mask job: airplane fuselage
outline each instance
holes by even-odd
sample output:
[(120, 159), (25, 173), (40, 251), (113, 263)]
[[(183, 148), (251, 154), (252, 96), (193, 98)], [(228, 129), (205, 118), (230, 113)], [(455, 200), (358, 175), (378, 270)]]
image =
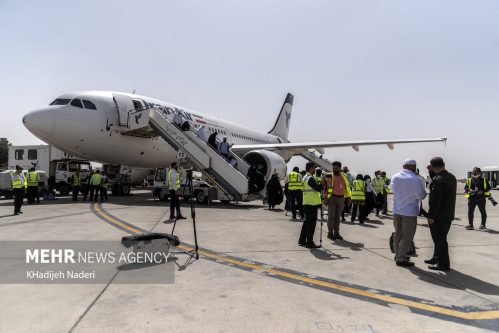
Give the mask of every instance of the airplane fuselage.
[[(230, 143), (239, 144), (259, 144), (281, 142), (281, 138), (190, 110), (162, 101), (140, 95), (102, 91), (85, 91), (66, 94), (59, 97), (53, 102), (60, 105), (51, 105), (34, 111), (28, 114), (23, 118), (23, 122), (28, 129), (40, 139), (55, 146), (60, 149), (80, 156), (90, 160), (111, 164), (120, 164), (135, 167), (153, 168), (167, 165), (176, 159), (176, 151), (164, 140), (158, 136), (146, 138), (124, 135), (128, 130), (126, 125), (120, 125), (118, 106), (112, 94), (119, 94), (129, 96), (136, 102), (138, 107), (160, 110), (165, 113), (181, 112), (186, 120), (193, 124), (205, 126), (208, 135), (217, 131), (219, 140), (225, 135)], [(82, 103), (75, 101), (79, 99)]]

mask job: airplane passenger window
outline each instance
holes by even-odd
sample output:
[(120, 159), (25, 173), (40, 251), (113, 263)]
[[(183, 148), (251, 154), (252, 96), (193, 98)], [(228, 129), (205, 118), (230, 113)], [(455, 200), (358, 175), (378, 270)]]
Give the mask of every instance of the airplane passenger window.
[(15, 150), (15, 159), (18, 160), (23, 160), (24, 150), (25, 149), (17, 149), (19, 150)]
[(70, 99), (59, 99), (59, 98), (55, 100), (49, 105), (67, 105), (70, 101)]
[(73, 99), (70, 104), (73, 106), (81, 108), (83, 108), (83, 107), (82, 103), (80, 99)]
[(94, 103), (88, 100), (82, 100), (83, 104), (86, 110), (87, 109), (97, 110), (97, 109)]
[(37, 158), (37, 150), (35, 149), (29, 149), (28, 152), (28, 159), (31, 160), (36, 160)]

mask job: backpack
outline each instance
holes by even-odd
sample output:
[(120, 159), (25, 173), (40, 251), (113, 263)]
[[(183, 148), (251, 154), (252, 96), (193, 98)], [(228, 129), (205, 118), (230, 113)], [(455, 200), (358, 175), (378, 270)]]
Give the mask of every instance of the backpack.
[[(392, 253), (395, 253), (394, 244), (394, 238), (395, 232), (393, 232), (390, 237), (389, 242), (389, 246)], [(407, 255), (416, 255), (416, 249), (414, 241), (412, 241), (412, 243), (411, 247), (408, 252)]]

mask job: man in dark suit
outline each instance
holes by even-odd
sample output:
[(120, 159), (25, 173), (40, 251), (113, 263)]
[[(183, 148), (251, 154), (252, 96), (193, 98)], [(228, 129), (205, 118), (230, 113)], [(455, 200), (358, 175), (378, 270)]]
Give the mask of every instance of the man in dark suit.
[(450, 271), (450, 260), (448, 250), (447, 235), (449, 231), (451, 224), (455, 217), (456, 192), (457, 184), (455, 176), (448, 172), (445, 168), (445, 163), (441, 157), (435, 157), (430, 162), (428, 169), (430, 176), (433, 179), (431, 183), (430, 190), (428, 218), (428, 222), (435, 247), (433, 258), (425, 261), (425, 263), (429, 264), (428, 268), (432, 270), (446, 271)]

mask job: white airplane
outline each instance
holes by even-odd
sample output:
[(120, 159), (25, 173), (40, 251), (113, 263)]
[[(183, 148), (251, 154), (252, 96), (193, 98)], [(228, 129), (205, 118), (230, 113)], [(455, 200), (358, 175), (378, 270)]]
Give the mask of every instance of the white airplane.
[(133, 116), (133, 111), (155, 108), (168, 116), (178, 112), (195, 128), (201, 125), (205, 127), (208, 134), (215, 132), (219, 133), (218, 138), (226, 136), (229, 142), (234, 144), (233, 151), (242, 154), (249, 151), (256, 151), (270, 157), (280, 159), (279, 163), (286, 162), (294, 155), (311, 153), (308, 149), (314, 149), (322, 153), (327, 148), (350, 146), (356, 150), (365, 145), (386, 145), (393, 150), (393, 144), (447, 141), (445, 138), (383, 140), (335, 141), (291, 143), (288, 136), (294, 95), (288, 94), (273, 128), (267, 133), (210, 116), (149, 97), (126, 93), (106, 91), (79, 91), (65, 94), (57, 98), (48, 106), (32, 111), (23, 117), (23, 123), (32, 133), (42, 140), (53, 145), (62, 150), (91, 160), (109, 164), (125, 165), (133, 167), (152, 168), (165, 166), (178, 159), (174, 148), (159, 136), (144, 137), (132, 136), (128, 133), (129, 122), (137, 121)]

